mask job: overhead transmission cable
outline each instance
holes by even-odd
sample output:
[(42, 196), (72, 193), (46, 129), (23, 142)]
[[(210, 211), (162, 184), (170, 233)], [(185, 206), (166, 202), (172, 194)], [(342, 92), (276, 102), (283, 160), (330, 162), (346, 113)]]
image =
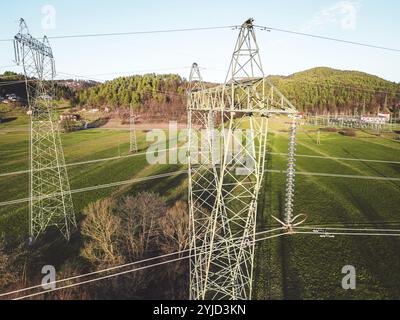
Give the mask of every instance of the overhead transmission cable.
[[(69, 163), (64, 166), (66, 167), (70, 167), (88, 164), (92, 164), (102, 162), (117, 160), (121, 160), (134, 157), (146, 155), (148, 153), (146, 152), (142, 152), (140, 153), (128, 154), (128, 155), (97, 159), (84, 161)], [(13, 175), (23, 174), (31, 172), (31, 170), (27, 169), (29, 170), (24, 170), (0, 174), (0, 177), (12, 176)], [(175, 150), (183, 149), (187, 148), (185, 146), (181, 146), (181, 147), (172, 148), (160, 150), (156, 150), (160, 153), (162, 153)], [(45, 169), (46, 170), (50, 169), (54, 169), (54, 167), (50, 167)], [(44, 170), (44, 169), (37, 169), (37, 171)]]
[[(16, 298), (15, 300), (21, 300), (53, 292), (99, 281), (147, 269), (195, 257), (196, 253), (191, 255), (184, 256), (152, 264), (145, 266), (116, 273), (68, 285), (44, 291), (31, 294)], [(186, 249), (179, 252), (173, 253), (167, 255), (156, 257), (141, 261), (131, 263), (126, 265), (114, 267), (107, 269), (94, 272), (65, 279), (60, 280), (54, 283), (69, 281), (87, 276), (121, 268), (125, 266), (130, 266), (159, 258), (186, 253), (190, 250)], [(325, 232), (326, 235), (361, 236), (381, 236), (400, 237), (400, 233), (394, 234), (396, 233), (371, 233), (373, 230), (364, 229), (360, 231), (368, 231), (363, 233), (351, 232)], [(262, 241), (287, 235), (289, 233), (281, 233), (254, 240), (249, 242), (248, 245)], [(318, 235), (320, 236), (325, 234), (318, 231), (308, 232), (296, 231), (301, 228), (295, 227), (294, 235), (298, 234), (302, 235), (303, 234)], [(2, 294), (0, 296), (9, 295), (22, 292), (41, 287), (41, 285), (31, 287)], [(277, 228), (275, 229), (256, 233), (256, 235), (269, 233), (284, 229), (282, 228)], [(227, 247), (233, 247), (238, 245), (236, 243)], [(306, 229), (305, 227), (300, 229)], [(400, 230), (395, 230), (399, 232)]]
[[(146, 181), (181, 175), (189, 173), (187, 170), (181, 170), (167, 173), (129, 180), (116, 182), (100, 185), (71, 190), (71, 193), (74, 194), (103, 189), (125, 185), (133, 184)], [(297, 175), (311, 176), (328, 177), (333, 177), (355, 179), (371, 180), (382, 181), (400, 181), (400, 178), (387, 177), (371, 176), (348, 175), (336, 174), (325, 173), (309, 172), (302, 172), (298, 171)], [(5, 206), (28, 202), (32, 199), (28, 198), (23, 198), (21, 199), (12, 200), (8, 201), (0, 202), (0, 207)], [(269, 169), (265, 170), (266, 173), (283, 174), (287, 174), (286, 170), (274, 170)], [(50, 194), (42, 197), (33, 199), (33, 200), (44, 199), (54, 196), (54, 194)]]
[[(169, 29), (159, 30), (139, 31), (123, 32), (103, 33), (81, 34), (76, 34), (53, 36), (49, 36), (48, 39), (61, 39), (82, 38), (105, 37), (114, 37), (136, 35), (154, 34), (173, 33), (180, 32), (203, 31), (223, 29), (234, 29), (238, 27), (236, 24), (232, 26), (212, 26), (208, 27), (186, 28)], [(15, 39), (0, 39), (0, 43), (1, 42), (13, 41)]]
[[(180, 70), (189, 69), (192, 67), (190, 66), (184, 66), (180, 67), (163, 68), (155, 69), (150, 69), (146, 70), (146, 69), (139, 70), (135, 70), (119, 72), (113, 72), (97, 74), (86, 75), (82, 76), (77, 76), (83, 78), (87, 78), (89, 79), (93, 77), (104, 76), (110, 75), (129, 74), (141, 73), (154, 72), (163, 71), (176, 70)], [(58, 72), (58, 74), (68, 75), (72, 76), (76, 76), (78, 75), (64, 72)]]
[(400, 49), (381, 46), (378, 45), (359, 42), (341, 39), (339, 38), (330, 37), (319, 35), (303, 32), (294, 31), (285, 29), (277, 28), (266, 26), (257, 25), (254, 27), (257, 27), (261, 29), (261, 30), (272, 31), (280, 32), (285, 33), (302, 36), (331, 41), (347, 44), (365, 47), (384, 50), (393, 52), (400, 53)]
[[(170, 29), (158, 30), (138, 31), (122, 32), (100, 33), (77, 34), (63, 35), (48, 37), (48, 39), (64, 39), (85, 38), (108, 37), (115, 37), (137, 35), (154, 34), (158, 34), (180, 32), (205, 31), (209, 30), (228, 29), (234, 30), (241, 27), (238, 25), (232, 25), (230, 26), (216, 26), (193, 28), (184, 28)], [(354, 41), (331, 37), (314, 34), (305, 32), (296, 31), (268, 26), (256, 25), (254, 26), (262, 30), (280, 32), (306, 37), (337, 42), (347, 44), (388, 51), (400, 53), (400, 49), (381, 46), (373, 44)], [(3, 38), (5, 39), (0, 39), (0, 42), (9, 42), (15, 39), (7, 38), (9, 39)]]
[[(136, 35), (157, 34), (170, 33), (183, 32), (202, 31), (224, 29), (229, 29), (234, 30), (241, 27), (238, 25), (232, 25), (230, 26), (216, 26), (192, 28), (183, 28), (158, 30), (140, 31), (123, 32), (103, 33), (81, 34), (77, 34), (63, 35), (48, 37), (48, 39), (64, 39), (83, 38), (106, 37), (115, 37)], [(254, 26), (262, 30), (272, 31), (286, 33), (306, 37), (337, 42), (346, 44), (353, 45), (382, 50), (400, 53), (400, 49), (382, 46), (337, 38), (302, 32), (268, 26), (256, 25)], [(9, 38), (2, 38), (0, 42), (10, 42), (15, 39)]]
[[(146, 266), (128, 270), (92, 279), (73, 284), (68, 285), (61, 287), (40, 292), (17, 298), (14, 300), (19, 300), (60, 290), (85, 284), (107, 279), (126, 274), (154, 267), (195, 257), (196, 253), (191, 255), (183, 256), (174, 259), (170, 259), (162, 262), (156, 263), (151, 264)], [(176, 255), (180, 255), (185, 254), (190, 252), (190, 249), (186, 249), (180, 251), (155, 257), (122, 265), (109, 268), (88, 273), (63, 279), (49, 283), (52, 284), (74, 280), (93, 275), (108, 272), (114, 270), (132, 266), (143, 263)], [(0, 297), (15, 294), (34, 289), (41, 288), (42, 284), (9, 292), (1, 294), (0, 293)], [(265, 231), (257, 232), (255, 236), (263, 235), (277, 231), (283, 230), (282, 228), (277, 228)], [(284, 233), (274, 235), (258, 239), (253, 242), (258, 242), (278, 237), (284, 235)], [(234, 247), (238, 245), (236, 242), (228, 246), (229, 248)], [(221, 243), (226, 243), (223, 241), (214, 244), (217, 245)], [(252, 244), (249, 241), (248, 245)], [(237, 238), (236, 241), (241, 239)]]
[[(318, 159), (329, 160), (336, 160), (347, 161), (364, 162), (379, 163), (400, 164), (400, 161), (383, 160), (367, 159), (349, 158), (320, 156), (310, 155), (296, 154), (296, 157), (314, 158)], [(74, 162), (66, 164), (65, 166), (68, 167), (83, 165), (116, 160), (122, 160), (128, 158), (146, 155), (148, 152), (141, 152), (143, 153), (128, 154), (128, 155), (97, 159), (84, 161)], [(22, 170), (18, 171), (10, 172), (0, 174), (0, 177), (4, 177), (22, 174), (29, 173), (31, 170)], [(174, 150), (185, 149), (185, 146), (160, 150), (158, 152), (166, 152)], [(283, 156), (287, 157), (287, 153), (282, 153), (270, 152), (269, 155)]]

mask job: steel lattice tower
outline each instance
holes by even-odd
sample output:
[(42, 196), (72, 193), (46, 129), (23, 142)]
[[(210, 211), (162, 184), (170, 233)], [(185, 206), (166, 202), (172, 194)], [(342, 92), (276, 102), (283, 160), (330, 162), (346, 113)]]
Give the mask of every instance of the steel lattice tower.
[(20, 31), (15, 37), (14, 45), (16, 62), (23, 65), (26, 82), (27, 95), (29, 107), (30, 121), (30, 230), (31, 241), (35, 239), (49, 227), (54, 226), (59, 229), (65, 238), (69, 240), (72, 229), (76, 227), (76, 223), (73, 210), (73, 204), (60, 136), (57, 114), (53, 106), (55, 66), (52, 50), (46, 37), (41, 41), (31, 36), (24, 20), (20, 19)]
[[(225, 84), (207, 89), (197, 81), (190, 86), (188, 101), (189, 155), (189, 201), (191, 228), (191, 270), (190, 299), (251, 299), (252, 291), (255, 234), (258, 196), (262, 185), (267, 145), (268, 118), (270, 114), (277, 113), (293, 114), (297, 112), (295, 108), (264, 76), (252, 18), (241, 26)], [(200, 152), (212, 161), (196, 163), (193, 156), (192, 143), (195, 125), (206, 129), (206, 143), (207, 147)], [(191, 74), (191, 81), (197, 80), (195, 74), (201, 80), (197, 66), (193, 66)], [(212, 155), (219, 155), (217, 164)], [(220, 132), (217, 139), (215, 131)]]
[(132, 108), (130, 108), (130, 125), (129, 129), (130, 133), (130, 152), (133, 153), (137, 152), (138, 150), (137, 142), (136, 127), (136, 118), (133, 112)]

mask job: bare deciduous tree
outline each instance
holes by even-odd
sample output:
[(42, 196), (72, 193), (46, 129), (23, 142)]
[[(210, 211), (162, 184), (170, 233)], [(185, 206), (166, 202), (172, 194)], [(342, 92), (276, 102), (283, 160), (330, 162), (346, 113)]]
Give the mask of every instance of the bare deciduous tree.
[(157, 238), (160, 233), (159, 219), (166, 214), (166, 206), (164, 201), (159, 195), (149, 192), (142, 192), (134, 197), (130, 196), (123, 199), (118, 208), (119, 213), (123, 222), (123, 238), (126, 240), (128, 253), (133, 258), (144, 256), (148, 251), (154, 250), (157, 242)]
[(168, 210), (165, 216), (160, 218), (160, 226), (164, 238), (160, 240), (160, 246), (163, 252), (170, 253), (176, 251), (181, 251), (187, 249), (189, 244), (189, 228), (188, 207), (186, 202), (181, 201), (177, 201), (173, 207)]
[(118, 245), (121, 226), (121, 219), (113, 213), (113, 201), (110, 199), (104, 199), (91, 204), (85, 210), (86, 218), (82, 225), (82, 235), (87, 238), (81, 255), (93, 263), (103, 266), (115, 265), (124, 261), (118, 249)]

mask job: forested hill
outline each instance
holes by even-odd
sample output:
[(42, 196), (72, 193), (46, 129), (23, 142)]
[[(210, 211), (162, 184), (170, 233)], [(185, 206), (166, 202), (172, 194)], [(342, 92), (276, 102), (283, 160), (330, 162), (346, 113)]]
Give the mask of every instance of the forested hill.
[[(300, 111), (321, 112), (328, 111), (332, 113), (339, 112), (351, 112), (355, 110), (359, 112), (396, 111), (400, 111), (400, 85), (365, 73), (354, 71), (343, 71), (322, 67), (308, 70), (288, 76), (270, 76), (269, 78), (288, 98)], [(176, 120), (184, 120), (186, 113), (186, 102), (185, 93), (187, 86), (187, 81), (178, 75), (172, 74), (160, 75), (149, 74), (141, 76), (138, 75), (118, 78), (104, 83), (85, 83), (77, 85), (76, 81), (67, 81), (56, 83), (56, 94), (57, 98), (69, 99), (73, 104), (77, 104), (82, 107), (107, 107), (111, 109), (125, 109), (132, 108), (143, 117), (153, 121)], [(15, 93), (21, 97), (25, 96), (25, 85), (22, 76), (10, 72), (0, 76), (0, 96), (10, 93)]]
[(185, 94), (187, 82), (178, 75), (170, 74), (164, 75), (148, 74), (141, 76), (137, 75), (128, 77), (121, 77), (79, 92), (77, 96), (80, 106), (95, 106), (97, 107), (106, 106), (112, 109), (118, 108), (131, 108), (144, 117), (152, 118), (152, 120), (165, 120), (166, 118), (178, 120), (185, 116)]
[(332, 113), (357, 110), (361, 113), (365, 107), (365, 112), (387, 111), (392, 111), (397, 110), (400, 106), (400, 85), (365, 73), (354, 71), (344, 71), (328, 68), (321, 67), (311, 69), (288, 76), (270, 76), (269, 78), (296, 107), (302, 111), (321, 112), (328, 111)]
[[(328, 111), (332, 113), (339, 112), (352, 112), (356, 110), (360, 112), (394, 111), (400, 109), (400, 85), (365, 73), (354, 71), (344, 71), (320, 67), (286, 76), (270, 76), (269, 78), (293, 103), (300, 111), (321, 112)], [(185, 114), (185, 99), (184, 94), (188, 83), (178, 75), (163, 75), (149, 74), (141, 76), (122, 77), (78, 92), (77, 102), (82, 106), (106, 106), (112, 108), (132, 108), (145, 117), (156, 118), (161, 120), (167, 118), (180, 120)]]
[[(18, 74), (10, 71), (7, 71), (0, 75), (0, 96), (3, 97), (8, 94), (15, 94), (23, 100), (26, 100), (26, 89), (25, 78), (22, 74)], [(58, 81), (54, 84), (55, 96), (58, 99), (64, 99), (74, 101), (75, 99), (75, 94), (72, 89), (62, 83), (62, 81), (58, 82)], [(29, 80), (34, 84), (34, 79)]]

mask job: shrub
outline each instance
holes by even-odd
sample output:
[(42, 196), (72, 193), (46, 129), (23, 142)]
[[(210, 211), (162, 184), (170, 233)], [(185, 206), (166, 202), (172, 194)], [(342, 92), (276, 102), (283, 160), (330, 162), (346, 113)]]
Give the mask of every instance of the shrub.
[(353, 129), (344, 129), (338, 133), (344, 136), (355, 137), (356, 135), (356, 131)]

